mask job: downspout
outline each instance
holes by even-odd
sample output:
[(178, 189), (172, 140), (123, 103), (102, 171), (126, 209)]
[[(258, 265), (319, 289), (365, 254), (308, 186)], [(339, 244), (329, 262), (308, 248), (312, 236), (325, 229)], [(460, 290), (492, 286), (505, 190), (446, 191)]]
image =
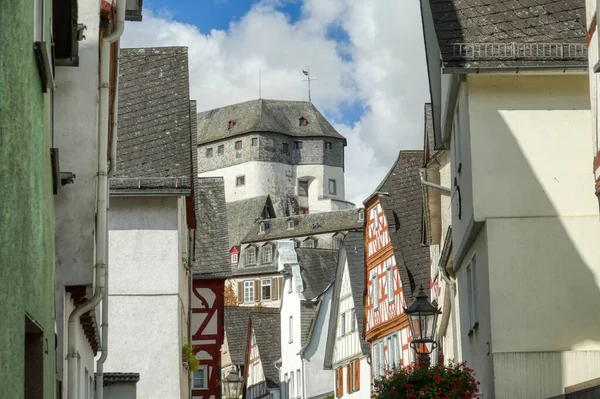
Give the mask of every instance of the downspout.
[[(103, 367), (108, 355), (108, 304), (109, 300), (108, 295), (108, 213), (109, 197), (108, 178), (113, 175), (116, 169), (117, 128), (118, 122), (118, 91), (115, 96), (113, 123), (113, 136), (111, 150), (111, 162), (110, 169), (107, 174), (107, 162), (105, 154), (107, 153), (109, 125), (109, 101), (111, 49), (111, 45), (120, 39), (124, 31), (125, 25), (126, 4), (125, 0), (118, 0), (116, 14), (117, 18), (115, 30), (103, 39), (101, 45), (101, 56), (99, 98), (100, 147), (99, 166), (99, 198), (104, 199), (104, 208), (99, 207), (98, 220), (102, 214), (104, 226), (105, 287), (102, 301), (101, 356), (97, 361), (96, 370), (97, 374), (96, 381), (96, 399), (103, 399)], [(115, 72), (116, 76), (116, 83), (115, 90), (118, 90), (119, 69), (118, 56), (118, 46)]]
[(420, 176), (420, 181), (422, 185), (436, 189), (442, 191), (442, 194), (446, 195), (450, 195), (451, 193), (451, 189), (446, 187), (429, 182), (426, 179), (426, 173), (425, 169), (421, 169), (419, 170)]

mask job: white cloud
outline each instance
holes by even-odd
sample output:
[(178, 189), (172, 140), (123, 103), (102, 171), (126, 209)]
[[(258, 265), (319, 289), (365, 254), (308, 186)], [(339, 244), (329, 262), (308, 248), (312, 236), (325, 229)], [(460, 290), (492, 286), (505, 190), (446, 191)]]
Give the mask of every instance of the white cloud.
[[(123, 47), (185, 46), (189, 48), (191, 95), (198, 103), (199, 111), (258, 98), (258, 68), (262, 70), (262, 98), (307, 100), (306, 83), (301, 82), (301, 69), (309, 67), (318, 80), (313, 84), (312, 101), (334, 121), (336, 128), (349, 139), (346, 154), (346, 198), (359, 205), (373, 190), (391, 166), (400, 149), (421, 149), (423, 129), (423, 103), (429, 99), (418, 1), (402, 2), (395, 0), (304, 0), (302, 7), (302, 17), (295, 24), (275, 8), (276, 1), (270, 0), (257, 4), (243, 17), (230, 25), (228, 31), (216, 30), (202, 32), (196, 27), (145, 11), (143, 23), (127, 23)], [(366, 108), (358, 123), (351, 126), (341, 123), (340, 105), (360, 101)], [(351, 43), (338, 43), (326, 36), (331, 25), (341, 27), (348, 33)], [(342, 51), (351, 58), (340, 56)]]

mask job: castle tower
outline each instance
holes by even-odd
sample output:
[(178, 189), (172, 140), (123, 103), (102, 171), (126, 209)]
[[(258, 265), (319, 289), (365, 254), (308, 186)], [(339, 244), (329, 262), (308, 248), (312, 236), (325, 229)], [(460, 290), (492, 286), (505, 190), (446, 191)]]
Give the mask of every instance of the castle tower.
[(224, 177), (226, 201), (231, 202), (270, 195), (278, 217), (295, 214), (324, 212), (354, 208), (354, 204), (345, 201), (344, 160), (344, 148), (347, 142), (310, 102), (258, 99), (198, 113), (198, 168), (200, 177)]

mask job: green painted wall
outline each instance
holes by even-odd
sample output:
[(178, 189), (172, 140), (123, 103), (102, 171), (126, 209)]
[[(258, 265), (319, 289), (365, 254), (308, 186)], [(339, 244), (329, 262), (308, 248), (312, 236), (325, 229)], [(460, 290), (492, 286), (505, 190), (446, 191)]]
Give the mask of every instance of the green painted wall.
[[(0, 397), (20, 399), (24, 397), (24, 328), (25, 314), (29, 314), (43, 329), (47, 345), (44, 367), (44, 398), (53, 398), (54, 372), (54, 210), (49, 150), (51, 143), (49, 129), (49, 96), (43, 94), (33, 51), (33, 0), (0, 0)], [(51, 10), (51, 0), (47, 5)]]

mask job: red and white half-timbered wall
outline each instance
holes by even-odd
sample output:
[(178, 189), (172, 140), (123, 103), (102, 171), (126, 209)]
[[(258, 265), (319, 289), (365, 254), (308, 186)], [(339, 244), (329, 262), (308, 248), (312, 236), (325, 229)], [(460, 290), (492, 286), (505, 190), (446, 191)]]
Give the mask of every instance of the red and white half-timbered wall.
[(371, 347), (372, 367), (374, 379), (383, 374), (386, 369), (410, 364), (413, 360), (412, 354), (409, 346), (411, 339), (407, 316), (403, 311), (406, 306), (393, 248), (390, 239), (387, 220), (382, 206), (376, 196), (366, 206), (366, 220), (365, 247), (367, 296), (365, 302), (366, 321), (365, 326), (365, 336)]
[(192, 399), (219, 399), (221, 395), (220, 385), (221, 347), (223, 343), (224, 331), (224, 279), (194, 279), (192, 288), (191, 315), (191, 326), (192, 336), (191, 341), (194, 353), (199, 360), (201, 367), (206, 368), (206, 381), (204, 389), (192, 389)]

